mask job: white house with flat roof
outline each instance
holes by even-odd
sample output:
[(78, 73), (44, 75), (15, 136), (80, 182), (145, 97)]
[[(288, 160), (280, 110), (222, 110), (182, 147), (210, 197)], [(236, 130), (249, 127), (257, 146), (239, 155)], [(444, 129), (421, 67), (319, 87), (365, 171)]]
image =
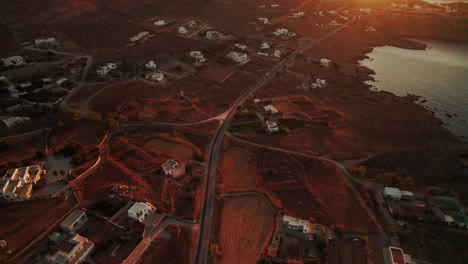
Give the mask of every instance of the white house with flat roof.
[(192, 28), (196, 28), (197, 26), (197, 22), (195, 21), (189, 21), (188, 24), (189, 27)]
[(266, 124), (266, 128), (267, 132), (272, 133), (277, 132), (279, 131), (279, 127), (277, 123), (272, 121), (268, 121), (267, 119)]
[(51, 45), (55, 43), (57, 43), (57, 42), (56, 38), (50, 37), (49, 38), (41, 39), (36, 39), (35, 41), (35, 45), (38, 46), (44, 45), (48, 44), (46, 45)]
[(400, 190), (397, 188), (389, 187), (385, 187), (383, 193), (384, 196), (390, 198), (394, 200), (400, 200), (402, 195)]
[(227, 54), (227, 57), (233, 60), (233, 61), (241, 63), (247, 61), (248, 58), (246, 53), (236, 52), (237, 51), (232, 51)]
[(116, 69), (117, 67), (118, 66), (114, 63), (108, 63), (103, 66), (99, 67), (96, 71), (99, 76), (102, 77), (106, 76), (109, 72)]
[(128, 211), (128, 216), (133, 219), (140, 222), (143, 222), (148, 214), (151, 212), (157, 210), (154, 206), (147, 202), (135, 202), (132, 206)]
[(158, 26), (163, 26), (167, 24), (168, 23), (164, 20), (159, 20), (153, 23), (155, 24), (153, 25)]
[(52, 264), (56, 264), (81, 263), (86, 260), (94, 248), (94, 244), (85, 237), (81, 236), (77, 234), (74, 234), (70, 236), (64, 236), (57, 239), (61, 239), (51, 250), (51, 251), (46, 257), (47, 262)]
[(187, 33), (187, 29), (185, 27), (181, 26), (178, 28), (178, 33), (181, 34), (186, 34)]
[(279, 110), (272, 104), (268, 104), (270, 105), (264, 106), (264, 110), (266, 113), (273, 114), (278, 114), (279, 112)]
[(61, 228), (70, 233), (73, 233), (84, 225), (88, 219), (85, 212), (81, 210), (76, 210), (71, 214), (60, 224)]
[(277, 29), (272, 33), (276, 36), (284, 36), (288, 34), (289, 30), (285, 28), (279, 28)]
[(262, 43), (260, 48), (263, 50), (270, 49), (270, 44), (266, 42), (264, 42)]
[(290, 216), (284, 215), (281, 223), (289, 229), (301, 232), (301, 233), (308, 234), (309, 232), (309, 221), (304, 220), (297, 218), (292, 217)]
[(257, 19), (259, 20), (258, 21), (263, 24), (267, 24), (269, 21), (269, 19), (265, 17), (261, 17)]
[(157, 67), (156, 63), (154, 61), (150, 61), (146, 63), (145, 66), (147, 69), (156, 69)]
[(0, 120), (8, 127), (12, 127), (20, 123), (30, 120), (30, 118), (28, 117), (21, 117), (17, 116), (13, 117), (9, 116), (11, 117), (6, 116), (8, 117), (0, 117)]
[(329, 67), (331, 63), (331, 60), (325, 58), (321, 58), (319, 61), (321, 65), (325, 67)]
[(190, 53), (190, 57), (195, 59), (197, 61), (195, 62), (202, 63), (206, 61), (206, 60), (202, 52), (200, 51), (191, 51)]
[(32, 189), (33, 185), (37, 183), (41, 178), (41, 174), (46, 172), (38, 165), (31, 166), (12, 169), (8, 170), (0, 181), (0, 197), (6, 200), (26, 200), (31, 197)]
[(219, 32), (214, 30), (209, 30), (208, 32), (207, 30), (205, 37), (210, 40), (214, 40), (218, 38), (219, 36)]
[(17, 66), (24, 65), (25, 63), (25, 59), (21, 56), (10, 56), (12, 57), (2, 58), (1, 61), (3, 62), (4, 66)]
[(177, 167), (178, 169), (179, 163), (177, 161), (170, 159), (164, 163), (162, 164), (162, 168), (164, 172), (165, 175), (172, 175), (175, 171)]
[(164, 74), (159, 72), (155, 72), (153, 73), (147, 74), (145, 77), (150, 80), (161, 82), (164, 80)]

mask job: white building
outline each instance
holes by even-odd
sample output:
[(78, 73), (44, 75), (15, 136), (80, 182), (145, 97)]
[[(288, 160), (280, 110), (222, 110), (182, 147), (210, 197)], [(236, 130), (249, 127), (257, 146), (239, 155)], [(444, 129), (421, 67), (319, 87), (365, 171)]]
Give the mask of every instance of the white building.
[(237, 62), (241, 63), (247, 61), (248, 58), (246, 53), (236, 52), (237, 51), (232, 51), (227, 54), (227, 57)]
[(273, 114), (278, 114), (279, 112), (279, 110), (271, 104), (270, 104), (266, 106), (264, 106), (264, 110), (266, 113)]
[(139, 202), (135, 202), (132, 206), (128, 211), (128, 216), (133, 219), (140, 222), (143, 222), (148, 214), (152, 211), (155, 211), (156, 209), (154, 206), (149, 203)]
[(202, 63), (206, 61), (206, 60), (202, 52), (200, 51), (191, 51), (190, 53), (190, 57), (195, 59), (197, 61), (195, 62)]
[(36, 46), (47, 45), (45, 44), (51, 45), (57, 43), (57, 40), (55, 38), (51, 37), (44, 39), (37, 39), (34, 41)]
[(154, 73), (148, 74), (145, 76), (146, 78), (147, 79), (160, 82), (164, 80), (164, 74), (162, 73), (156, 72)]
[(269, 5), (271, 8), (277, 8), (281, 5), (277, 4), (273, 4)]
[(113, 63), (108, 63), (103, 66), (98, 68), (96, 71), (99, 76), (102, 77), (106, 76), (109, 72), (116, 69), (117, 67), (117, 65)]
[(383, 193), (384, 197), (386, 197), (390, 198), (394, 200), (400, 200), (402, 195), (401, 191), (397, 188), (387, 187), (385, 187)]
[(168, 23), (164, 20), (159, 20), (153, 23), (155, 24), (153, 25), (158, 26), (163, 26), (167, 24)]
[(330, 24), (328, 25), (333, 26), (339, 26), (343, 24), (339, 23), (335, 20), (332, 21), (328, 23)]
[(157, 67), (156, 63), (154, 61), (150, 61), (144, 65), (146, 66), (145, 67), (148, 69), (156, 69)]
[(319, 59), (321, 60), (319, 61), (322, 66), (329, 67), (331, 63), (331, 60), (325, 58), (321, 58), (323, 59)]
[(176, 170), (179, 166), (179, 163), (177, 161), (170, 159), (163, 164), (162, 163), (162, 168), (165, 175), (170, 175), (174, 174)]
[(21, 56), (10, 56), (12, 57), (2, 58), (1, 60), (5, 66), (17, 66), (24, 65), (25, 63), (25, 61), (23, 57)]
[(277, 123), (276, 122), (268, 121), (267, 119), (266, 124), (266, 126), (267, 132), (272, 133), (277, 132), (279, 131), (279, 127)]
[(258, 21), (263, 24), (267, 24), (269, 21), (269, 19), (265, 17), (261, 17), (257, 19), (259, 20)]
[(284, 36), (288, 34), (288, 29), (284, 28), (280, 28), (276, 29), (273, 33), (275, 36)]
[(22, 200), (26, 200), (30, 198), (32, 190), (32, 186), (38, 182), (41, 178), (41, 174), (45, 174), (45, 170), (44, 172), (39, 165), (31, 165), (33, 166), (23, 167), (8, 170), (0, 181), (0, 197), (6, 200), (13, 200), (17, 199)]
[(282, 54), (281, 50), (275, 50), (273, 54), (274, 57), (281, 58)]
[(187, 29), (185, 27), (181, 26), (178, 28), (178, 33), (181, 34), (186, 34), (187, 33)]
[(209, 30), (208, 32), (207, 30), (205, 37), (210, 40), (214, 40), (218, 38), (219, 36), (219, 32), (214, 30)]
[(247, 46), (242, 44), (237, 43), (236, 42), (235, 47), (241, 50), (247, 50), (248, 47)]
[(135, 42), (140, 40), (144, 37), (149, 35), (149, 32), (147, 31), (143, 31), (132, 37), (130, 39), (131, 42)]
[(367, 13), (370, 14), (371, 13), (371, 9), (369, 8), (360, 8), (359, 11), (363, 13)]
[(309, 232), (309, 221), (304, 220), (296, 218), (290, 216), (284, 215), (281, 223), (289, 229), (301, 232), (301, 233), (308, 234)]
[(189, 21), (188, 23), (188, 27), (192, 28), (196, 28), (197, 26), (197, 22), (195, 21)]
[(81, 263), (86, 260), (94, 248), (94, 244), (85, 237), (81, 236), (77, 234), (75, 234), (70, 237), (65, 236), (58, 238), (56, 238), (62, 240), (56, 244), (52, 249), (52, 253), (47, 255), (46, 258), (47, 262), (53, 264), (77, 263)]
[(258, 55), (263, 56), (269, 56), (269, 54), (264, 52), (259, 52), (261, 51), (257, 52)]
[(270, 44), (266, 42), (264, 42), (262, 43), (260, 48), (263, 50), (270, 49)]
[(28, 117), (21, 117), (18, 116), (14, 117), (1, 117), (0, 120), (8, 127), (12, 127), (20, 123), (30, 120), (30, 118)]
[(292, 17), (295, 18), (303, 17), (305, 14), (305, 12), (301, 11), (302, 12), (297, 12), (292, 14)]
[(73, 233), (84, 225), (88, 219), (85, 212), (81, 210), (76, 210), (70, 215), (60, 224), (61, 228), (70, 233)]
[(328, 11), (329, 14), (334, 15), (337, 13), (335, 10), (332, 10)]
[(316, 82), (313, 82), (308, 86), (313, 89), (318, 88), (322, 88), (326, 86), (326, 80), (322, 79), (318, 79), (318, 78), (314, 81)]

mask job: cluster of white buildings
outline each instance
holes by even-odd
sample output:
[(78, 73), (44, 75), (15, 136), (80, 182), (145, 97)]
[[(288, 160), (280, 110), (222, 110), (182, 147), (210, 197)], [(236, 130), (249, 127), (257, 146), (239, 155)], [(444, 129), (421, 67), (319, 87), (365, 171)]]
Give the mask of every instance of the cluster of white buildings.
[(130, 37), (130, 41), (132, 42), (136, 42), (139, 41), (145, 37), (146, 37), (150, 34), (149, 33), (148, 31), (144, 31), (142, 32), (141, 32), (134, 36)]
[(236, 52), (237, 51), (232, 51), (227, 54), (227, 58), (228, 58), (238, 63), (243, 63), (247, 61), (248, 59), (248, 57), (246, 53)]
[(5, 58), (0, 59), (0, 60), (3, 64), (5, 67), (12, 66), (20, 66), (25, 64), (26, 63), (25, 59), (21, 56), (13, 56)]
[(94, 244), (85, 237), (75, 233), (88, 219), (84, 211), (80, 210), (76, 210), (71, 214), (59, 225), (66, 233), (58, 232), (54, 232), (48, 237), (50, 241), (54, 243), (54, 244), (49, 250), (45, 258), (47, 263), (55, 264), (76, 263), (81, 263), (87, 260), (88, 257), (94, 249)]
[(37, 183), (40, 179), (42, 174), (45, 174), (40, 165), (31, 165), (33, 166), (22, 167), (8, 170), (0, 181), (0, 197), (6, 200), (13, 201), (21, 201), (29, 199), (31, 197), (32, 189), (33, 185)]
[(36, 46), (49, 45), (59, 45), (59, 41), (55, 38), (51, 37), (47, 38), (41, 39), (36, 39), (34, 42)]
[(190, 57), (194, 59), (195, 59), (196, 63), (202, 63), (206, 61), (206, 59), (201, 51), (191, 51), (190, 53)]
[(118, 66), (114, 63), (108, 63), (103, 66), (99, 67), (96, 71), (97, 73), (100, 77), (104, 77), (111, 71), (116, 69), (117, 67)]

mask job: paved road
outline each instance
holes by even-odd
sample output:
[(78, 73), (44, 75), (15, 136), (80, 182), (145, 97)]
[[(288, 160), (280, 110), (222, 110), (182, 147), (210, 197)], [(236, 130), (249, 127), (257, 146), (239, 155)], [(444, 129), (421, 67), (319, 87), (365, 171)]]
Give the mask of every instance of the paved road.
[(228, 111), (227, 115), (216, 132), (210, 147), (207, 175), (205, 183), (205, 187), (200, 218), (200, 226), (193, 261), (194, 264), (204, 264), (208, 262), (209, 242), (211, 230), (215, 196), (215, 182), (217, 170), (217, 163), (219, 156), (224, 135), (227, 131), (230, 124), (236, 112), (237, 107), (243, 103), (247, 98), (274, 77), (282, 68), (286, 66), (295, 59), (297, 55), (302, 53), (317, 43), (333, 35), (354, 21), (355, 17), (352, 20), (338, 28), (319, 38), (314, 40), (309, 40), (274, 67), (260, 79), (258, 83), (253, 86), (241, 95), (233, 104)]

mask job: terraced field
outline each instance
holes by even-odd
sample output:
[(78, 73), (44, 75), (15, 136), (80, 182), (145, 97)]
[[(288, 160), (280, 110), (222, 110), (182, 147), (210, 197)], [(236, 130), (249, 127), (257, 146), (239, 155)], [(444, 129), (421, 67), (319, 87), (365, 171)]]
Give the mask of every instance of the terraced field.
[(218, 244), (222, 255), (215, 263), (247, 264), (252, 263), (257, 263), (259, 258), (267, 244), (273, 231), (275, 219), (272, 211), (266, 201), (259, 197), (254, 195), (246, 195), (242, 196), (225, 197), (222, 213), (221, 225)]

